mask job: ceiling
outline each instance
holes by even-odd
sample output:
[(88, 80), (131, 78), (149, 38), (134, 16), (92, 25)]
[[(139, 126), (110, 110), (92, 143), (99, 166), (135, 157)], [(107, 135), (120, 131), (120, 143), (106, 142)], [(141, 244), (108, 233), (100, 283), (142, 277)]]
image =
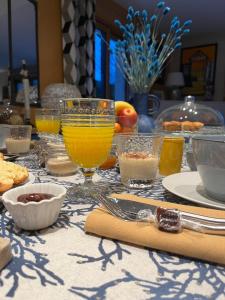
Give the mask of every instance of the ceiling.
[[(221, 33), (225, 34), (225, 0), (165, 0), (167, 7), (168, 5), (171, 9), (170, 15), (172, 16), (176, 15), (182, 20), (192, 19), (192, 26), (191, 30), (192, 34), (200, 34), (208, 32), (213, 33), (221, 34)], [(150, 14), (153, 15), (157, 0), (113, 0), (120, 5), (127, 9), (130, 5), (137, 9), (147, 9)], [(163, 24), (161, 24), (161, 28), (163, 28)], [(164, 23), (165, 28), (167, 23)]]

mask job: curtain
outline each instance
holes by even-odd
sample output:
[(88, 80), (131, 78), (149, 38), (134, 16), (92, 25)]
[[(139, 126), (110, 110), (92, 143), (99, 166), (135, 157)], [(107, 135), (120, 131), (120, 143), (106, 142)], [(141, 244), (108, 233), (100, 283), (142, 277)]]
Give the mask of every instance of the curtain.
[(62, 0), (62, 20), (63, 42), (64, 76), (65, 83), (75, 84), (79, 89), (83, 97), (89, 97), (94, 96), (95, 92), (94, 71), (94, 42), (95, 20), (95, 16), (96, 0)]

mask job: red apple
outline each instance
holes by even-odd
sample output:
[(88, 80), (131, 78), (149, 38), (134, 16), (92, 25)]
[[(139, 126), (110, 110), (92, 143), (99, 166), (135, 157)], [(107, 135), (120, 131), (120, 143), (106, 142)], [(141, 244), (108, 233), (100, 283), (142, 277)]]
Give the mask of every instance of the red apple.
[(131, 108), (125, 108), (121, 110), (118, 116), (118, 124), (119, 122), (122, 127), (131, 127), (136, 124), (137, 120), (137, 114), (135, 110)]

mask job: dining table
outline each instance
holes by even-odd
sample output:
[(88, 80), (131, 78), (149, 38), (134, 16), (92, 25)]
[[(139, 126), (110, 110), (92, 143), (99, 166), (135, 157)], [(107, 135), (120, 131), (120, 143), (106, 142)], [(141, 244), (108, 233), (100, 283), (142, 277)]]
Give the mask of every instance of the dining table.
[[(60, 214), (56, 222), (48, 228), (36, 231), (26, 231), (17, 227), (5, 207), (0, 202), (0, 236), (10, 239), (13, 258), (0, 273), (0, 299), (29, 299), (33, 300), (40, 299), (44, 300), (55, 299), (59, 300), (80, 299), (130, 299), (184, 299), (197, 300), (210, 299), (225, 299), (225, 270), (224, 266), (178, 255), (130, 244), (85, 233), (84, 227), (86, 218), (97, 205), (93, 203), (89, 203), (68, 194), (61, 209)], [(120, 175), (117, 168), (106, 170), (98, 170), (94, 180), (111, 184), (113, 192), (124, 193), (131, 193), (143, 197), (183, 204), (190, 204), (190, 202), (175, 195), (164, 189), (162, 182), (162, 177), (158, 177), (154, 182), (151, 189), (143, 190), (128, 190), (120, 184)], [(35, 179), (35, 183), (46, 183), (51, 182), (62, 185), (68, 189), (76, 183), (82, 182), (82, 174), (78, 171), (75, 175), (64, 177), (55, 177), (48, 174), (45, 168), (40, 167), (34, 154), (17, 158), (16, 163), (26, 166)]]

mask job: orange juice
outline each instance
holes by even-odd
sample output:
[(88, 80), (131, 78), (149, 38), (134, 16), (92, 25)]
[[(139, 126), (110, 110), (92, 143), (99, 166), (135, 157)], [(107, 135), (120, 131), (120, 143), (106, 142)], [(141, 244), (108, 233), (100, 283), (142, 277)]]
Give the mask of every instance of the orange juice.
[(82, 125), (78, 127), (74, 126), (70, 126), (68, 123), (68, 126), (63, 126), (62, 129), (65, 145), (70, 157), (72, 161), (84, 168), (94, 168), (99, 166), (105, 161), (108, 156), (111, 147), (114, 130), (113, 126), (104, 127), (100, 125), (92, 127)]
[(55, 118), (44, 118), (46, 119), (40, 118), (36, 118), (35, 121), (36, 127), (39, 133), (43, 132), (48, 133), (56, 134), (59, 133), (60, 125), (60, 120)]
[(161, 151), (159, 166), (159, 173), (166, 176), (171, 174), (178, 173), (181, 171), (181, 167), (183, 154), (184, 137), (165, 137), (163, 143)]

